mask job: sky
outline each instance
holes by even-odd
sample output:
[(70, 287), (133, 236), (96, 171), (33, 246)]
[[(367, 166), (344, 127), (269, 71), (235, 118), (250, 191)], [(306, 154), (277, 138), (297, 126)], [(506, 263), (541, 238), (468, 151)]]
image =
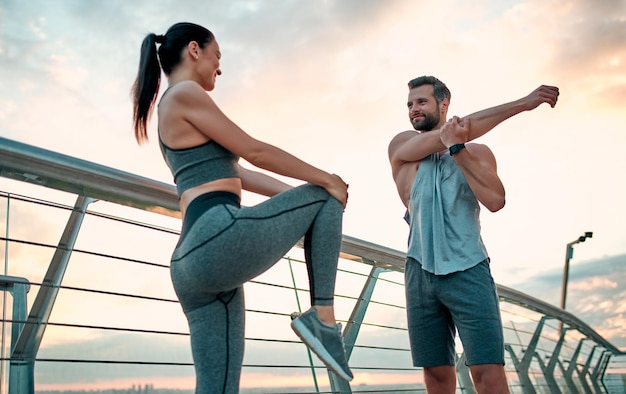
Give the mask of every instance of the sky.
[[(222, 54), (220, 77), (211, 96), (226, 114), (253, 137), (272, 143), (325, 170), (339, 174), (350, 186), (350, 200), (345, 212), (343, 233), (404, 252), (409, 229), (402, 219), (404, 208), (395, 190), (387, 157), (387, 144), (397, 133), (411, 128), (406, 107), (407, 81), (420, 75), (436, 75), (453, 91), (449, 115), (464, 115), (525, 96), (541, 84), (558, 85), (561, 94), (555, 109), (546, 105), (508, 120), (476, 142), (487, 144), (495, 154), (507, 197), (506, 207), (495, 214), (482, 210), (483, 237), (491, 258), (492, 272), (497, 283), (531, 291), (557, 306), (566, 244), (591, 230), (594, 237), (576, 245), (570, 271), (573, 278), (600, 261), (610, 261), (613, 278), (584, 281), (569, 289), (575, 294), (577, 286), (588, 295), (622, 288), (626, 250), (624, 172), (626, 161), (626, 0), (342, 0), (274, 0), (44, 1), (0, 0), (0, 136), (169, 183), (173, 181), (157, 147), (155, 121), (150, 125), (150, 144), (139, 147), (133, 139), (130, 89), (136, 74), (141, 41), (148, 32), (163, 34), (171, 24), (184, 20), (204, 25), (216, 35)], [(616, 316), (597, 320), (613, 328), (624, 313), (623, 305)], [(243, 204), (255, 204), (260, 198), (245, 194)]]

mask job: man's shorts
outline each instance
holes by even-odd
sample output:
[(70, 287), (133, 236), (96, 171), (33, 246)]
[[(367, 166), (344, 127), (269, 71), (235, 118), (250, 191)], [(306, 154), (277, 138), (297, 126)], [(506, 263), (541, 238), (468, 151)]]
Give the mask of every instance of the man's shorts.
[(458, 332), (464, 349), (468, 365), (491, 364), (504, 364), (504, 346), (503, 331), (496, 287), (490, 271), (488, 259), (467, 270), (444, 275), (435, 275), (423, 270), (420, 263), (411, 258), (407, 258), (405, 273), (405, 285), (409, 336), (414, 366), (419, 367), (431, 367), (447, 365), (455, 365), (455, 327)]

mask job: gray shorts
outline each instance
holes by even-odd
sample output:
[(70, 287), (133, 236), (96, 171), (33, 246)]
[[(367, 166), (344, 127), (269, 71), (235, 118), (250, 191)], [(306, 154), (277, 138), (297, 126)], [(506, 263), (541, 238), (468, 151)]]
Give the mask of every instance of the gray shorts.
[(414, 366), (419, 367), (431, 367), (449, 365), (455, 365), (455, 327), (458, 332), (464, 349), (468, 365), (491, 364), (504, 364), (504, 346), (503, 331), (496, 287), (491, 274), (488, 259), (467, 270), (446, 275), (435, 275), (424, 270), (416, 260), (407, 257), (405, 272), (405, 282), (409, 336)]

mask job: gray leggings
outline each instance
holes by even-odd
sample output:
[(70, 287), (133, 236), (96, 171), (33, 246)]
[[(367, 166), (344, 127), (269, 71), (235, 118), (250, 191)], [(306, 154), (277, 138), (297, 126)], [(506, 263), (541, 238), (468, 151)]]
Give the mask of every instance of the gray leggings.
[(210, 193), (194, 199), (187, 209), (179, 242), (172, 256), (171, 273), (173, 285), (189, 324), (192, 352), (196, 375), (196, 394), (215, 393), (237, 393), (244, 353), (244, 307), (243, 284), (267, 270), (277, 262), (304, 236), (305, 258), (308, 270), (312, 305), (333, 305), (334, 290), (338, 257), (340, 251), (343, 208), (340, 202), (329, 195), (325, 189), (308, 183), (279, 194), (253, 207), (240, 207), (238, 196), (224, 192)]

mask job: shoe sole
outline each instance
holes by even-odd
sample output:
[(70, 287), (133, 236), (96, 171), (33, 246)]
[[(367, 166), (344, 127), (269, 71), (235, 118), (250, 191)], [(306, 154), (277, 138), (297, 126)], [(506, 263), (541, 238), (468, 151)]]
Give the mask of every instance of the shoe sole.
[(305, 324), (297, 320), (291, 322), (292, 328), (297, 335), (318, 357), (326, 366), (329, 369), (339, 377), (349, 382), (353, 379), (353, 378), (346, 374), (343, 370), (318, 339), (312, 333)]

